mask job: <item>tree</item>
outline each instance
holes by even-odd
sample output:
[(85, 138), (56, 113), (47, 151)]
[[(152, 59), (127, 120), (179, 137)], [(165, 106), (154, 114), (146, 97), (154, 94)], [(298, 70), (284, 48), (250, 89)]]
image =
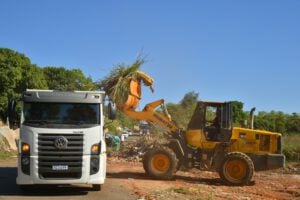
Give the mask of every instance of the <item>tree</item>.
[(300, 114), (296, 113), (292, 113), (292, 115), (287, 116), (287, 121), (286, 126), (288, 134), (289, 133), (300, 133)]
[(48, 85), (49, 89), (58, 90), (88, 90), (93, 90), (97, 89), (96, 85), (95, 85), (90, 77), (86, 77), (80, 69), (70, 69), (70, 70), (63, 67), (44, 67), (42, 70), (43, 72)]
[(36, 65), (30, 65), (28, 66), (24, 66), (22, 70), (22, 78), (18, 86), (18, 91), (22, 92), (26, 90), (27, 89), (48, 89), (48, 85), (42, 70)]
[(254, 125), (256, 129), (260, 129), (265, 130), (282, 133), (286, 133), (288, 129), (288, 124), (289, 124), (288, 120), (289, 118), (287, 114), (285, 114), (282, 112), (270, 111), (272, 112), (259, 112), (257, 116), (255, 117), (255, 121)]
[(9, 98), (20, 96), (21, 93), (28, 88), (37, 88), (42, 89), (47, 88), (47, 84), (45, 80), (43, 75), (40, 70), (37, 66), (32, 64), (29, 58), (24, 55), (7, 48), (0, 48), (0, 108), (0, 119), (5, 120), (6, 116), (7, 103)]
[(197, 101), (198, 101), (199, 93), (194, 92), (196, 91), (193, 91), (186, 93), (183, 98), (180, 102), (181, 107), (183, 108), (187, 108), (191, 106), (196, 105)]
[(243, 107), (244, 103), (239, 101), (232, 101), (232, 102), (233, 122), (235, 126), (242, 126), (244, 125), (244, 121), (247, 120), (247, 116), (248, 116), (246, 112), (244, 110), (243, 112)]
[(177, 125), (179, 127), (185, 129), (187, 126), (192, 116), (197, 104), (199, 94), (193, 91), (186, 93), (183, 98), (179, 103), (180, 104), (168, 103), (167, 106), (168, 110), (173, 120)]
[(137, 120), (130, 118), (124, 114), (118, 111), (117, 114), (117, 118), (122, 128), (125, 128), (126, 127), (130, 129), (133, 129), (136, 124), (138, 124), (137, 121)]

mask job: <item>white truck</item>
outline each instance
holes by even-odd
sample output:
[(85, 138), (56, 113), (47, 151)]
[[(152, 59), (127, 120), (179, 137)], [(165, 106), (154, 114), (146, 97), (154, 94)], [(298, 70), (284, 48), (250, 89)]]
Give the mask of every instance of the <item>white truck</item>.
[[(19, 186), (23, 189), (31, 188), (32, 185), (49, 184), (91, 184), (94, 190), (100, 190), (106, 178), (106, 149), (105, 138), (103, 130), (104, 122), (104, 113), (103, 115), (105, 93), (100, 91), (82, 91), (66, 92), (47, 90), (26, 90), (22, 97), (20, 121), (20, 135), (18, 155), (18, 175), (16, 181)], [(16, 116), (15, 102), (11, 100), (8, 110), (10, 121)], [(109, 103), (109, 118), (114, 118), (114, 108)]]

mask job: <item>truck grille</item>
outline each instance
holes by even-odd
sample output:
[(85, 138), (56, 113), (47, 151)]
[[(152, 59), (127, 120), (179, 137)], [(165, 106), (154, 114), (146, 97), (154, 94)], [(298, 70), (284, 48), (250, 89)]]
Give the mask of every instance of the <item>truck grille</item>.
[[(82, 172), (82, 166), (83, 144), (83, 134), (38, 134), (38, 171), (40, 179), (77, 179), (81, 178)], [(63, 138), (67, 139), (67, 146), (64, 148), (59, 148), (55, 145), (55, 141), (59, 138)]]

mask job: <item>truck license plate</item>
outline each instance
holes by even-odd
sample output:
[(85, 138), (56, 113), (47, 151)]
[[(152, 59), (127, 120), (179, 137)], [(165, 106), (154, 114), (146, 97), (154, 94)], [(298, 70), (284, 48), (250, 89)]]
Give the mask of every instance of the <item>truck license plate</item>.
[(52, 170), (68, 170), (68, 165), (53, 165), (52, 168)]

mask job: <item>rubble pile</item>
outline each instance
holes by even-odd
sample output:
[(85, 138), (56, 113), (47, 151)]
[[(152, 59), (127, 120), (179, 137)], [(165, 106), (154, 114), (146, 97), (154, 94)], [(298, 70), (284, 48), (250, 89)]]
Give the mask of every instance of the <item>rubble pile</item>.
[(137, 162), (141, 161), (144, 154), (147, 150), (148, 148), (152, 148), (153, 146), (160, 145), (164, 144), (166, 141), (165, 139), (158, 138), (154, 136), (144, 135), (146, 136), (142, 136), (137, 140), (131, 142), (125, 143), (122, 144), (121, 147), (120, 151), (118, 155), (118, 156), (127, 160), (128, 161), (133, 161)]

